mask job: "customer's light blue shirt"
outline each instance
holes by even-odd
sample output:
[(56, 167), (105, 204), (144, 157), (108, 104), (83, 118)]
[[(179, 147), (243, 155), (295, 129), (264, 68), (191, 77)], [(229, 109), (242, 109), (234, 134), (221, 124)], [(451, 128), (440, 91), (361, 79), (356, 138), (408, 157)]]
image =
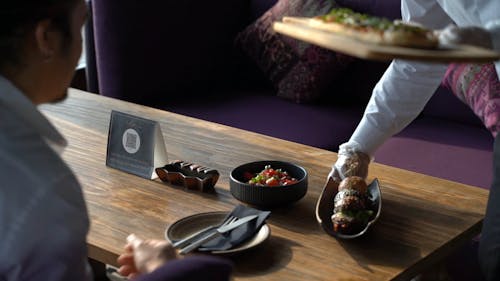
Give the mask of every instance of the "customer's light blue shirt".
[(86, 237), (89, 226), (89, 220), (81, 188), (73, 173), (59, 156), (57, 152), (62, 150), (66, 144), (65, 140), (43, 115), (39, 112), (35, 105), (4, 77), (0, 76), (0, 281), (38, 280), (49, 281), (89, 281), (91, 277), (87, 261)]

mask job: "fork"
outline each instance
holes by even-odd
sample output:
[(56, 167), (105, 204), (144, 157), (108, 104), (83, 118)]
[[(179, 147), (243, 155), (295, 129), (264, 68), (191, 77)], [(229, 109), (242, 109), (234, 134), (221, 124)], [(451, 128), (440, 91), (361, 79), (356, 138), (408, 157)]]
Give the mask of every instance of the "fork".
[(209, 226), (188, 236), (188, 237), (182, 239), (172, 244), (173, 248), (181, 248), (187, 245), (188, 244), (200, 235), (204, 233), (208, 233), (209, 231), (213, 229), (214, 230), (220, 227), (225, 226), (233, 222), (239, 218), (237, 217), (232, 215), (227, 217), (226, 217), (223, 222), (219, 225), (215, 225)]
[[(242, 224), (240, 224), (236, 221), (240, 221), (240, 218), (236, 217), (233, 217), (214, 231), (213, 231), (199, 239), (196, 239), (195, 241), (188, 245), (180, 249), (179, 254), (184, 255), (196, 249), (205, 243), (215, 238), (220, 234), (224, 233), (233, 229), (237, 227)], [(248, 216), (241, 220), (241, 222), (242, 223), (244, 223), (256, 217), (258, 217), (254, 215), (252, 216)], [(231, 227), (229, 228), (226, 227)]]

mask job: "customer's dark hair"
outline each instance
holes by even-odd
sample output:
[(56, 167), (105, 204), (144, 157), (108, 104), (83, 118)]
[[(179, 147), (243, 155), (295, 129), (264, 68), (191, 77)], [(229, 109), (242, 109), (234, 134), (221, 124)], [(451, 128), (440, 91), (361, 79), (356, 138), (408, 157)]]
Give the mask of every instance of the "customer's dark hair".
[(22, 45), (26, 35), (35, 25), (39, 21), (45, 19), (50, 19), (54, 28), (59, 29), (64, 36), (63, 45), (67, 45), (71, 39), (70, 20), (71, 11), (77, 2), (76, 0), (3, 0), (0, 4), (0, 68), (7, 64), (19, 64), (22, 50)]

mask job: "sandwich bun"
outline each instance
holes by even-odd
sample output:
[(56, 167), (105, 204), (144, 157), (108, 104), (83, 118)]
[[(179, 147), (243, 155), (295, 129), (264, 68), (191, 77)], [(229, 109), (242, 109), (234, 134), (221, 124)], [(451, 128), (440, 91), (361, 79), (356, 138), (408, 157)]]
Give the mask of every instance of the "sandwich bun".
[(368, 194), (367, 193), (368, 187), (365, 181), (362, 177), (356, 176), (350, 176), (352, 177), (347, 177), (341, 181), (338, 188), (339, 192), (345, 189), (351, 189), (355, 190), (361, 194), (362, 195)]

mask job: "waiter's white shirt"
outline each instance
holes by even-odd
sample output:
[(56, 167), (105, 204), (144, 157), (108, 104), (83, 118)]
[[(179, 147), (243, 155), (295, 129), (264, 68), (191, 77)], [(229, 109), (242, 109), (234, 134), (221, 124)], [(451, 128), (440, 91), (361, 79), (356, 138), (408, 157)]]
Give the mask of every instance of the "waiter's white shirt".
[(74, 175), (58, 154), (66, 146), (66, 141), (42, 114), (38, 110), (35, 105), (4, 77), (0, 76), (0, 281), (7, 281), (48, 281), (88, 281), (92, 280), (87, 260), (86, 237), (90, 225), (81, 188)]
[[(371, 155), (382, 145), (384, 141), (404, 128), (421, 112), (439, 85), (447, 69), (447, 65), (414, 62), (402, 60), (394, 60), (375, 87), (362, 119), (347, 144)], [(458, 26), (478, 26), (488, 29), (492, 36), (494, 48), (500, 52), (500, 0), (402, 0), (402, 17), (404, 21), (411, 21), (420, 23), (432, 29), (442, 29), (453, 22)], [(495, 65), (497, 74), (500, 74), (500, 61), (496, 61)]]

